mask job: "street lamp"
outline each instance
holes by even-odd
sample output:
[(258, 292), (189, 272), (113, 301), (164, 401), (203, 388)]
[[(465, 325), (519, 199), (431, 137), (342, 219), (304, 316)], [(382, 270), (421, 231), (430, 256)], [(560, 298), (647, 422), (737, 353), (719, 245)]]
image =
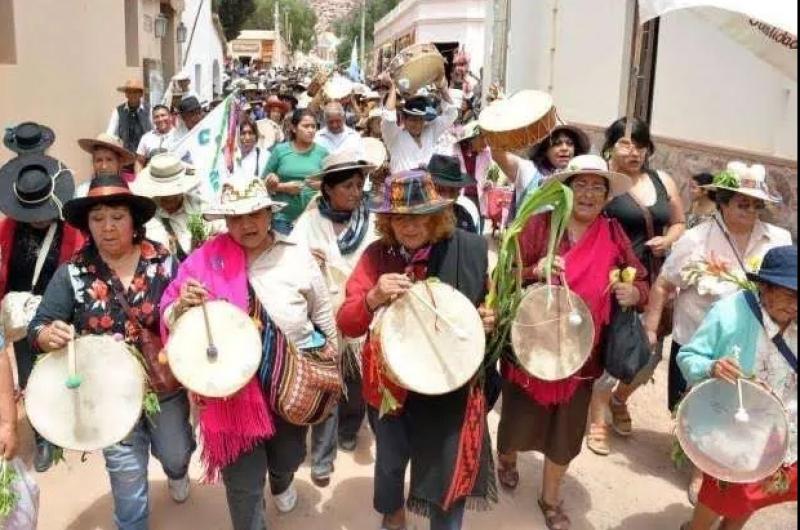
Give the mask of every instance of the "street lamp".
[(154, 23), (154, 33), (156, 38), (159, 39), (163, 38), (165, 36), (167, 31), (168, 19), (163, 13), (159, 13), (156, 17)]
[(182, 20), (176, 28), (176, 37), (177, 43), (182, 44), (186, 42), (187, 38), (187, 29)]

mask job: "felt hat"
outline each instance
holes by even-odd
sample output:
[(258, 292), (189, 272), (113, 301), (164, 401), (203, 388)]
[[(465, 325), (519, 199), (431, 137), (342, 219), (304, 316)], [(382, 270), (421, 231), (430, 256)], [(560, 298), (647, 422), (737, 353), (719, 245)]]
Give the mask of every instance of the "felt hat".
[(446, 187), (461, 188), (475, 183), (475, 180), (470, 176), (462, 171), (460, 162), (458, 158), (451, 156), (447, 156), (438, 154), (434, 154), (428, 164), (427, 169), (436, 185)]
[(365, 160), (363, 154), (354, 149), (344, 149), (327, 156), (323, 162), (323, 167), (321, 172), (308, 177), (311, 181), (324, 181), (326, 177), (335, 174), (360, 170), (364, 173), (366, 173), (376, 168)]
[(121, 140), (117, 137), (103, 133), (99, 133), (96, 138), (85, 138), (77, 140), (80, 148), (92, 155), (97, 148), (107, 149), (117, 154), (120, 159), (120, 164), (123, 166), (133, 164), (136, 159), (137, 155), (124, 148)]
[(185, 113), (194, 112), (198, 110), (202, 110), (202, 107), (197, 97), (193, 96), (188, 96), (181, 100), (178, 106), (178, 112), (182, 114)]
[(143, 93), (145, 89), (141, 81), (137, 79), (129, 79), (122, 85), (116, 88), (118, 91), (123, 93), (131, 91), (138, 91)]
[(86, 197), (72, 199), (64, 205), (64, 218), (71, 225), (84, 232), (88, 232), (88, 216), (91, 209), (97, 205), (108, 204), (124, 204), (129, 207), (132, 216), (137, 224), (143, 225), (153, 217), (157, 208), (156, 203), (150, 198), (134, 194), (123, 177), (116, 173), (96, 175), (92, 180)]
[(55, 135), (52, 129), (43, 125), (33, 122), (23, 122), (14, 127), (6, 129), (3, 141), (4, 145), (9, 149), (19, 154), (30, 153), (43, 152), (55, 142)]
[(377, 214), (424, 215), (438, 213), (454, 202), (441, 197), (437, 191), (430, 175), (425, 170), (412, 170), (391, 175), (384, 181), (382, 193), (375, 195), (370, 202), (370, 210)]
[(75, 189), (73, 173), (56, 159), (39, 153), (18, 156), (12, 159), (0, 168), (0, 212), (17, 221), (29, 223), (50, 221), (63, 218), (63, 204), (73, 197)]
[(409, 116), (422, 117), (426, 117), (428, 113), (428, 109), (429, 105), (427, 99), (423, 97), (413, 97), (405, 100), (402, 110), (403, 113)]
[(797, 284), (798, 264), (797, 247), (793, 245), (771, 248), (765, 255), (760, 268), (758, 272), (748, 273), (747, 277), (753, 281), (781, 287), (797, 292)]

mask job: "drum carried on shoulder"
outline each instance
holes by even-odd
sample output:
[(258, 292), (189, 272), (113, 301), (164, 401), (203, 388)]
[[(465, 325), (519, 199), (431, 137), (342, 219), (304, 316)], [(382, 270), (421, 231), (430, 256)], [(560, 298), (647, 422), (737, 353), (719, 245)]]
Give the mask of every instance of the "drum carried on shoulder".
[(145, 373), (141, 363), (131, 351), (127, 344), (107, 335), (88, 335), (77, 338), (65, 349), (52, 352), (41, 357), (34, 367), (27, 385), (25, 403), (27, 414), (32, 425), (45, 439), (62, 448), (86, 452), (98, 450), (114, 445), (124, 439), (132, 430), (141, 417), (146, 388)]
[(434, 44), (428, 43), (410, 45), (398, 53), (389, 64), (388, 70), (399, 92), (404, 95), (413, 95), (420, 89), (426, 86), (437, 82), (445, 76), (445, 60)]
[(482, 111), (479, 118), (479, 125), (483, 136), (492, 149), (507, 151), (513, 151), (535, 145), (547, 137), (558, 124), (558, 118), (552, 97), (548, 93), (532, 90), (523, 90), (506, 99), (498, 99)]
[(385, 309), (374, 325), (371, 340), (379, 341), (382, 354), (381, 362), (388, 377), (402, 388), (425, 395), (442, 395), (461, 388), (474, 377), (483, 363), (486, 345), (484, 329), (480, 315), (470, 300), (450, 285), (437, 281), (417, 282), (407, 294), (397, 300)]
[(678, 405), (676, 431), (678, 440), (685, 454), (700, 470), (714, 478), (731, 483), (757, 483), (773, 475), (783, 464), (789, 445), (789, 427), (787, 413), (777, 397), (757, 383), (741, 379), (741, 399), (736, 385), (717, 379), (711, 379), (694, 387)]

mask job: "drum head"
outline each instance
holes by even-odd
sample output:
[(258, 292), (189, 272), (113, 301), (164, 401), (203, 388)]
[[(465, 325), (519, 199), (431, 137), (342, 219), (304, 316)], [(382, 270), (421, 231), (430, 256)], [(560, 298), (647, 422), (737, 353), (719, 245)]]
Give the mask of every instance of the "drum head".
[[(594, 342), (594, 326), (592, 317), (587, 306), (578, 295), (561, 286), (536, 285), (528, 289), (521, 302), (511, 330), (512, 346), (521, 367), (532, 376), (547, 381), (556, 381), (570, 377), (580, 370), (589, 358)], [(570, 296), (577, 317), (571, 317)]]
[(445, 75), (445, 66), (443, 57), (436, 47), (430, 44), (416, 44), (403, 50), (391, 61), (389, 69), (393, 79), (399, 91), (404, 94), (414, 94), (421, 88), (437, 81)]
[(759, 385), (746, 380), (742, 381), (743, 403), (750, 419), (746, 422), (737, 421), (735, 415), (739, 407), (737, 386), (721, 380), (712, 379), (697, 386), (684, 398), (678, 408), (676, 433), (682, 448), (690, 460), (703, 472), (722, 481), (733, 483), (755, 483), (773, 475), (783, 463), (789, 443), (789, 432), (787, 416), (779, 400)]
[(448, 393), (462, 387), (476, 374), (483, 361), (485, 350), (485, 334), (480, 316), (471, 301), (451, 286), (440, 282), (419, 282), (411, 289), (434, 307), (450, 322), (460, 330), (455, 332), (414, 296), (408, 294), (397, 300), (388, 307), (380, 323), (380, 336), (383, 360), (393, 379), (402, 387), (421, 394), (438, 395)]
[(501, 99), (494, 102), (481, 112), (479, 119), (479, 125), (482, 131), (499, 133), (512, 131), (529, 127), (548, 115), (554, 105), (552, 97), (548, 93), (531, 90), (523, 90), (506, 99)]
[(209, 344), (202, 307), (196, 307), (189, 310), (175, 323), (166, 347), (170, 368), (177, 379), (188, 389), (202, 396), (220, 398), (231, 396), (245, 386), (252, 378), (258, 369), (262, 354), (261, 336), (254, 322), (245, 312), (228, 302), (219, 300), (206, 303), (214, 346), (218, 349), (216, 360), (210, 358), (207, 351)]
[(129, 350), (127, 345), (108, 336), (89, 336), (78, 337), (75, 342), (77, 372), (81, 378), (81, 385), (73, 390), (66, 387), (68, 365), (66, 349), (53, 352), (42, 357), (35, 365), (27, 385), (25, 403), (27, 414), (32, 425), (44, 438), (56, 445), (67, 449), (86, 452), (98, 450), (114, 445), (124, 439), (134, 427), (141, 416), (145, 390), (145, 374), (139, 361)]

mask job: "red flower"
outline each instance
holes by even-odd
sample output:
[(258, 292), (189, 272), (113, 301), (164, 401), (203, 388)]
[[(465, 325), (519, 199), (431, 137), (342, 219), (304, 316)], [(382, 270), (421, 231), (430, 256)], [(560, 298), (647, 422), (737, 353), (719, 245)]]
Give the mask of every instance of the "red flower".
[(134, 292), (141, 292), (145, 290), (147, 286), (146, 279), (142, 276), (138, 276), (133, 279), (132, 284), (132, 288)]
[(100, 319), (100, 326), (104, 329), (106, 330), (111, 329), (114, 323), (112, 318), (108, 315), (103, 315)]
[(157, 252), (155, 248), (151, 243), (147, 241), (143, 241), (140, 246), (141, 252), (141, 257), (146, 260), (151, 260), (157, 256)]
[(148, 301), (145, 301), (141, 306), (141, 311), (144, 315), (148, 315), (152, 314), (155, 308), (154, 304)]
[(104, 282), (96, 278), (93, 282), (89, 290), (89, 293), (92, 298), (100, 302), (105, 302), (108, 298), (108, 285)]

